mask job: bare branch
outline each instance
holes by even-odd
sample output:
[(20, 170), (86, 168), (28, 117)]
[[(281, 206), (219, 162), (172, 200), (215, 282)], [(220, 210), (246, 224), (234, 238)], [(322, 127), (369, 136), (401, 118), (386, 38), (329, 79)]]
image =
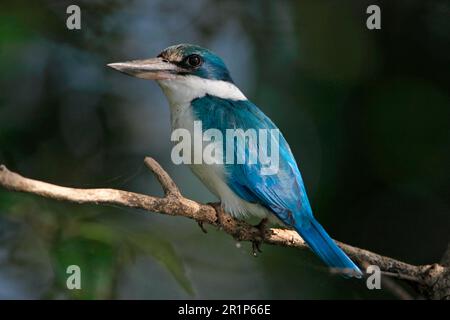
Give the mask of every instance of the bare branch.
[[(274, 228), (265, 229), (263, 238), (260, 230), (243, 221), (235, 219), (229, 215), (219, 212), (216, 207), (199, 203), (182, 196), (177, 186), (168, 174), (154, 159), (147, 157), (144, 161), (145, 165), (153, 172), (163, 188), (165, 194), (164, 198), (151, 196), (115, 189), (84, 189), (64, 187), (24, 177), (8, 170), (5, 166), (0, 165), (0, 185), (9, 190), (34, 194), (46, 198), (83, 204), (91, 204), (114, 205), (145, 210), (152, 212), (175, 216), (183, 216), (194, 220), (200, 225), (209, 224), (218, 227), (239, 241), (262, 242), (269, 244), (304, 249), (308, 247), (303, 239), (293, 230)], [(416, 266), (374, 253), (367, 250), (358, 248), (336, 241), (339, 246), (353, 259), (362, 266), (371, 264), (379, 266), (384, 274), (407, 282), (427, 297), (437, 299), (449, 299), (450, 293), (449, 267), (438, 264)], [(398, 288), (394, 288), (398, 294), (407, 297), (406, 292), (400, 292)]]
[(154, 159), (150, 157), (146, 157), (144, 160), (145, 165), (154, 173), (161, 185), (164, 191), (165, 196), (172, 196), (177, 198), (181, 198), (181, 193), (177, 186), (168, 174)]

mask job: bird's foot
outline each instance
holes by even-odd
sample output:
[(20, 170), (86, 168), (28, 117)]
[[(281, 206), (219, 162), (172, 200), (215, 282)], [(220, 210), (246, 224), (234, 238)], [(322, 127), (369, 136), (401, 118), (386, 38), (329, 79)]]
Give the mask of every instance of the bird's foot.
[[(209, 205), (213, 207), (215, 209), (217, 217), (218, 227), (220, 228), (222, 224), (223, 219), (222, 218), (225, 213), (223, 210), (223, 209), (220, 202), (210, 202), (206, 204)], [(198, 226), (199, 226), (203, 233), (207, 233), (207, 230), (206, 230), (202, 221), (197, 221)]]
[(264, 237), (264, 235), (267, 229), (268, 222), (269, 222), (268, 218), (263, 218), (258, 224), (253, 227), (257, 228), (260, 231), (262, 236)]
[(198, 225), (202, 231), (202, 232), (206, 234), (207, 232), (207, 231), (204, 226), (203, 222), (199, 221), (198, 222), (197, 221)]
[(261, 246), (262, 243), (265, 236), (266, 230), (267, 230), (268, 218), (263, 218), (258, 224), (254, 226), (257, 230), (258, 229), (260, 234), (258, 239), (252, 241), (252, 252), (255, 257), (259, 254), (257, 253), (262, 253)]
[(253, 240), (252, 243), (252, 254), (255, 258), (256, 257), (258, 256), (258, 253), (262, 253), (261, 247), (262, 241), (260, 240)]
[(217, 217), (218, 227), (219, 228), (220, 228), (222, 227), (222, 223), (226, 214), (221, 204), (221, 202), (208, 202), (210, 203), (206, 203), (211, 206), (215, 209)]

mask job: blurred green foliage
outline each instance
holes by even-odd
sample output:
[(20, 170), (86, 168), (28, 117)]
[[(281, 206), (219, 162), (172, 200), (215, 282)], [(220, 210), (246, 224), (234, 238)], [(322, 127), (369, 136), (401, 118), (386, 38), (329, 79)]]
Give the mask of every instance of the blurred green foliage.
[[(114, 73), (106, 68), (105, 63), (154, 56), (167, 46), (184, 41), (210, 47), (224, 58), (237, 85), (278, 124), (286, 137), (300, 165), (315, 214), (336, 239), (417, 264), (438, 262), (448, 242), (450, 225), (450, 133), (449, 128), (450, 4), (446, 1), (376, 1), (382, 9), (382, 30), (370, 31), (365, 28), (365, 9), (372, 1), (245, 1), (120, 1), (63, 1), (4, 1), (0, 7), (0, 162), (27, 176), (69, 186), (118, 188), (152, 194), (162, 194), (158, 185), (141, 165), (144, 155), (154, 156), (173, 176), (185, 195), (202, 202), (213, 198), (186, 168), (174, 166), (170, 161), (169, 116), (165, 100), (157, 85)], [(44, 199), (0, 190), (0, 298), (106, 299), (111, 298), (356, 298), (392, 298), (390, 291), (368, 291), (363, 283), (332, 277), (312, 254), (292, 249), (265, 246), (259, 259), (251, 258), (249, 245), (236, 246), (231, 238), (213, 229), (205, 236), (192, 221), (117, 208), (58, 203)], [(70, 32), (65, 26), (67, 5), (77, 3), (82, 9), (82, 30)], [(67, 265), (78, 264), (82, 271), (82, 290), (66, 289)]]

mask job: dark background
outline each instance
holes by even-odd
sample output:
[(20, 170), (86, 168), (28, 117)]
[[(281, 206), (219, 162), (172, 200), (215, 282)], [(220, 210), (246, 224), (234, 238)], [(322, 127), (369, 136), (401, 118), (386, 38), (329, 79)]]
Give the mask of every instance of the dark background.
[[(207, 46), (223, 57), (240, 89), (279, 125), (298, 160), (316, 217), (336, 239), (414, 264), (438, 263), (450, 239), (450, 138), (449, 131), (450, 1), (318, 1), (16, 1), (0, 4), (0, 162), (23, 175), (67, 186), (117, 188), (160, 195), (160, 187), (142, 164), (146, 154), (156, 158), (171, 174), (185, 195), (199, 201), (216, 200), (185, 167), (172, 165), (168, 106), (157, 84), (127, 77), (105, 67), (106, 63), (154, 56), (169, 45), (186, 42)], [(0, 298), (235, 298), (260, 299), (339, 298), (362, 299), (394, 298), (388, 290), (369, 291), (363, 282), (334, 277), (310, 252), (265, 245), (261, 256), (253, 259), (248, 243), (238, 247), (231, 237), (210, 227), (205, 236), (193, 221), (120, 208), (68, 204), (0, 190)], [(69, 291), (65, 286), (67, 265), (78, 264), (82, 270), (82, 290)], [(73, 31), (66, 29), (66, 6), (75, 3), (82, 7), (81, 30)], [(382, 30), (366, 29), (366, 8), (370, 3), (381, 6)]]

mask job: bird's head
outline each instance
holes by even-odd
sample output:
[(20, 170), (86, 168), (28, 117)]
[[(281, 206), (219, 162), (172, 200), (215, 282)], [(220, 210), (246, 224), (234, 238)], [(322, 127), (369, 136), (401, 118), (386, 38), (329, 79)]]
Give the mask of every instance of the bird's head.
[(209, 50), (195, 45), (185, 44), (180, 44), (169, 47), (161, 52), (158, 56), (154, 58), (107, 64), (109, 66), (123, 73), (136, 77), (145, 79), (156, 80), (163, 90), (169, 100), (170, 106), (185, 105), (195, 99), (208, 95), (214, 96), (226, 99), (239, 100), (246, 100), (246, 98), (238, 88), (234, 85), (228, 70), (225, 64), (221, 58)]
[(160, 81), (165, 80), (181, 79), (184, 77), (196, 77), (209, 80), (215, 80), (233, 83), (226, 65), (221, 58), (209, 50), (196, 45), (186, 44), (179, 44), (167, 48), (154, 58), (107, 64), (108, 66), (126, 74), (140, 78)]

